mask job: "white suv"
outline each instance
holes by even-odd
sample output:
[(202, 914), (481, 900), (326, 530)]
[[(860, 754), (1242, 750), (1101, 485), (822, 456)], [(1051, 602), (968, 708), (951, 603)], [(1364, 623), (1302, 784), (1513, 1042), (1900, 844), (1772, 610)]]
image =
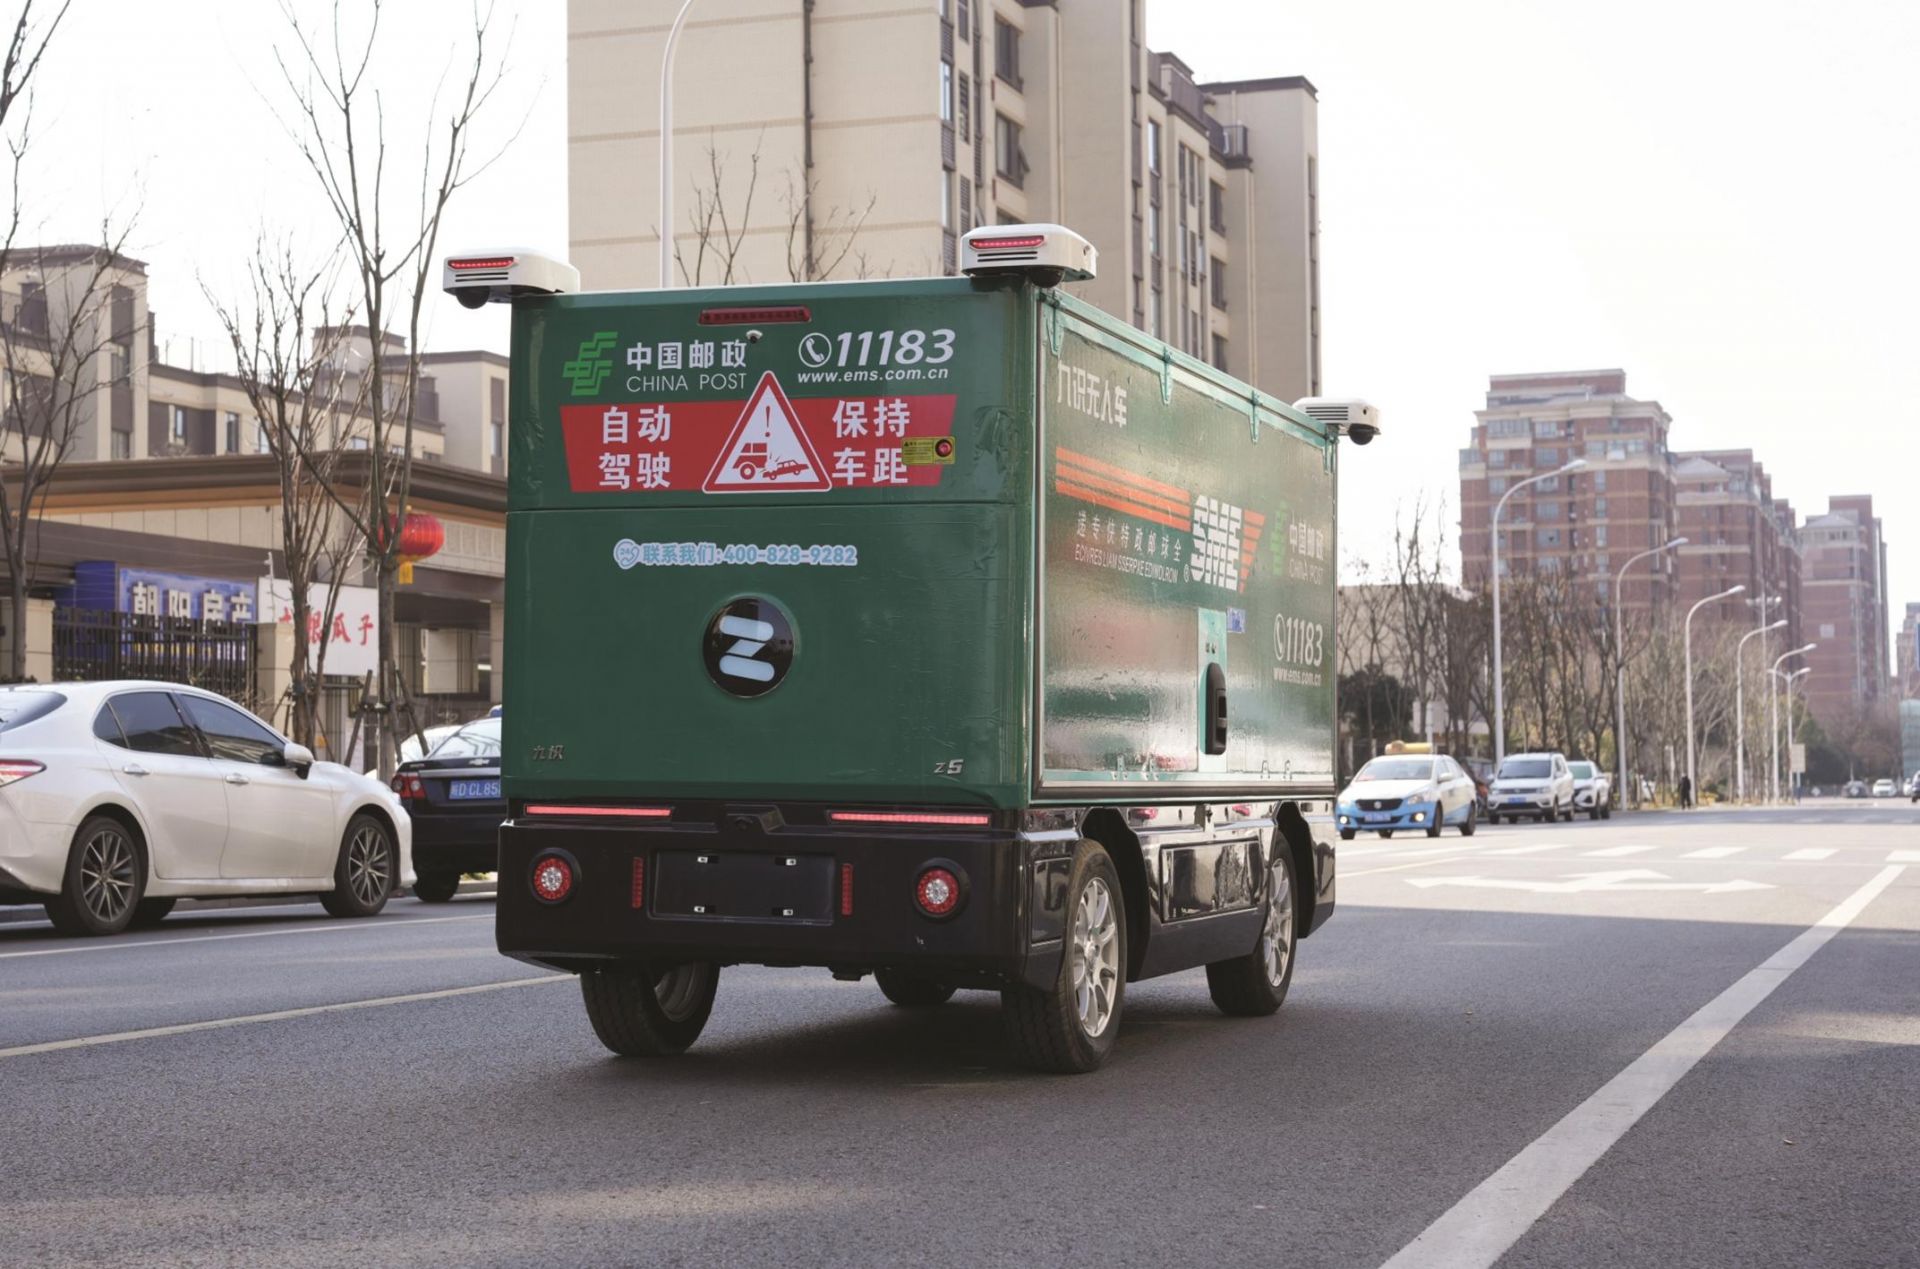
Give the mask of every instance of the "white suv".
[(1559, 752), (1508, 754), (1496, 771), (1488, 795), (1488, 820), (1496, 824), (1503, 818), (1530, 816), (1544, 823), (1561, 818), (1571, 821), (1575, 814), (1575, 782), (1565, 756)]

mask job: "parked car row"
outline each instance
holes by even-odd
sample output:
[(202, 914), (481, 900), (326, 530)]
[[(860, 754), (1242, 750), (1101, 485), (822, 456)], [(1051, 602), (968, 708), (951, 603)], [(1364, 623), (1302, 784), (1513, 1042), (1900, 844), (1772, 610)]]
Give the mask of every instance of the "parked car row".
[(449, 730), (429, 754), (404, 763), (392, 786), (316, 756), (229, 700), (199, 689), (159, 681), (0, 686), (0, 904), (43, 904), (60, 933), (99, 936), (163, 920), (179, 898), (315, 895), (330, 914), (354, 918), (378, 913), (396, 891), (409, 887), (428, 902), (451, 899), (462, 872), (492, 870), (494, 831), (502, 817), (498, 716)]

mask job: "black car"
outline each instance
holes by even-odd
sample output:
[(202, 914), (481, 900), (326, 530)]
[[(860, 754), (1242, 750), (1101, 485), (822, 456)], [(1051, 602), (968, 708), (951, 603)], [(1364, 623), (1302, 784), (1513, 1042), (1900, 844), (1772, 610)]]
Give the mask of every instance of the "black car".
[(498, 829), (507, 812), (501, 784), (501, 719), (492, 717), (469, 723), (440, 741), (426, 757), (401, 764), (391, 781), (409, 813), (413, 828), (413, 860), (418, 879), (413, 892), (424, 902), (445, 902), (453, 897), (463, 872), (490, 872), (496, 869)]

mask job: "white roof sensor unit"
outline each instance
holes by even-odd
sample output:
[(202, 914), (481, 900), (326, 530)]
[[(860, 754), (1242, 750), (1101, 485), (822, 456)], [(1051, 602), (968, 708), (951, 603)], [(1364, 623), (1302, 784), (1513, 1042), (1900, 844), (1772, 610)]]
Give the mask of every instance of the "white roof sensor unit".
[(1347, 435), (1356, 445), (1367, 445), (1379, 434), (1379, 413), (1376, 407), (1363, 400), (1351, 398), (1308, 397), (1292, 403), (1295, 409), (1327, 427), (1334, 435)]
[(534, 251), (512, 249), (450, 256), (444, 260), (442, 287), (465, 307), (477, 309), (489, 302), (509, 302), (521, 296), (576, 293), (580, 290), (579, 272), (571, 264)]
[(1038, 286), (1051, 288), (1063, 281), (1082, 281), (1095, 278), (1097, 252), (1091, 243), (1073, 231), (1057, 224), (1018, 224), (975, 228), (963, 236), (961, 243), (961, 272), (971, 277), (1011, 273), (1024, 274)]

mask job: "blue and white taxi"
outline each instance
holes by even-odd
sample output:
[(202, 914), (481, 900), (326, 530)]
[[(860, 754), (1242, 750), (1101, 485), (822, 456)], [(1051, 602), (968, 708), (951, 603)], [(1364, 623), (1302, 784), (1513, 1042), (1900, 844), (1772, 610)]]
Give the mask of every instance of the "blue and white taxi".
[(1336, 825), (1343, 840), (1352, 840), (1359, 831), (1378, 832), (1384, 839), (1401, 829), (1425, 831), (1430, 838), (1439, 836), (1444, 826), (1456, 826), (1463, 835), (1471, 835), (1476, 827), (1477, 803), (1473, 778), (1450, 756), (1429, 754), (1389, 754), (1369, 761), (1340, 795), (1336, 807)]

